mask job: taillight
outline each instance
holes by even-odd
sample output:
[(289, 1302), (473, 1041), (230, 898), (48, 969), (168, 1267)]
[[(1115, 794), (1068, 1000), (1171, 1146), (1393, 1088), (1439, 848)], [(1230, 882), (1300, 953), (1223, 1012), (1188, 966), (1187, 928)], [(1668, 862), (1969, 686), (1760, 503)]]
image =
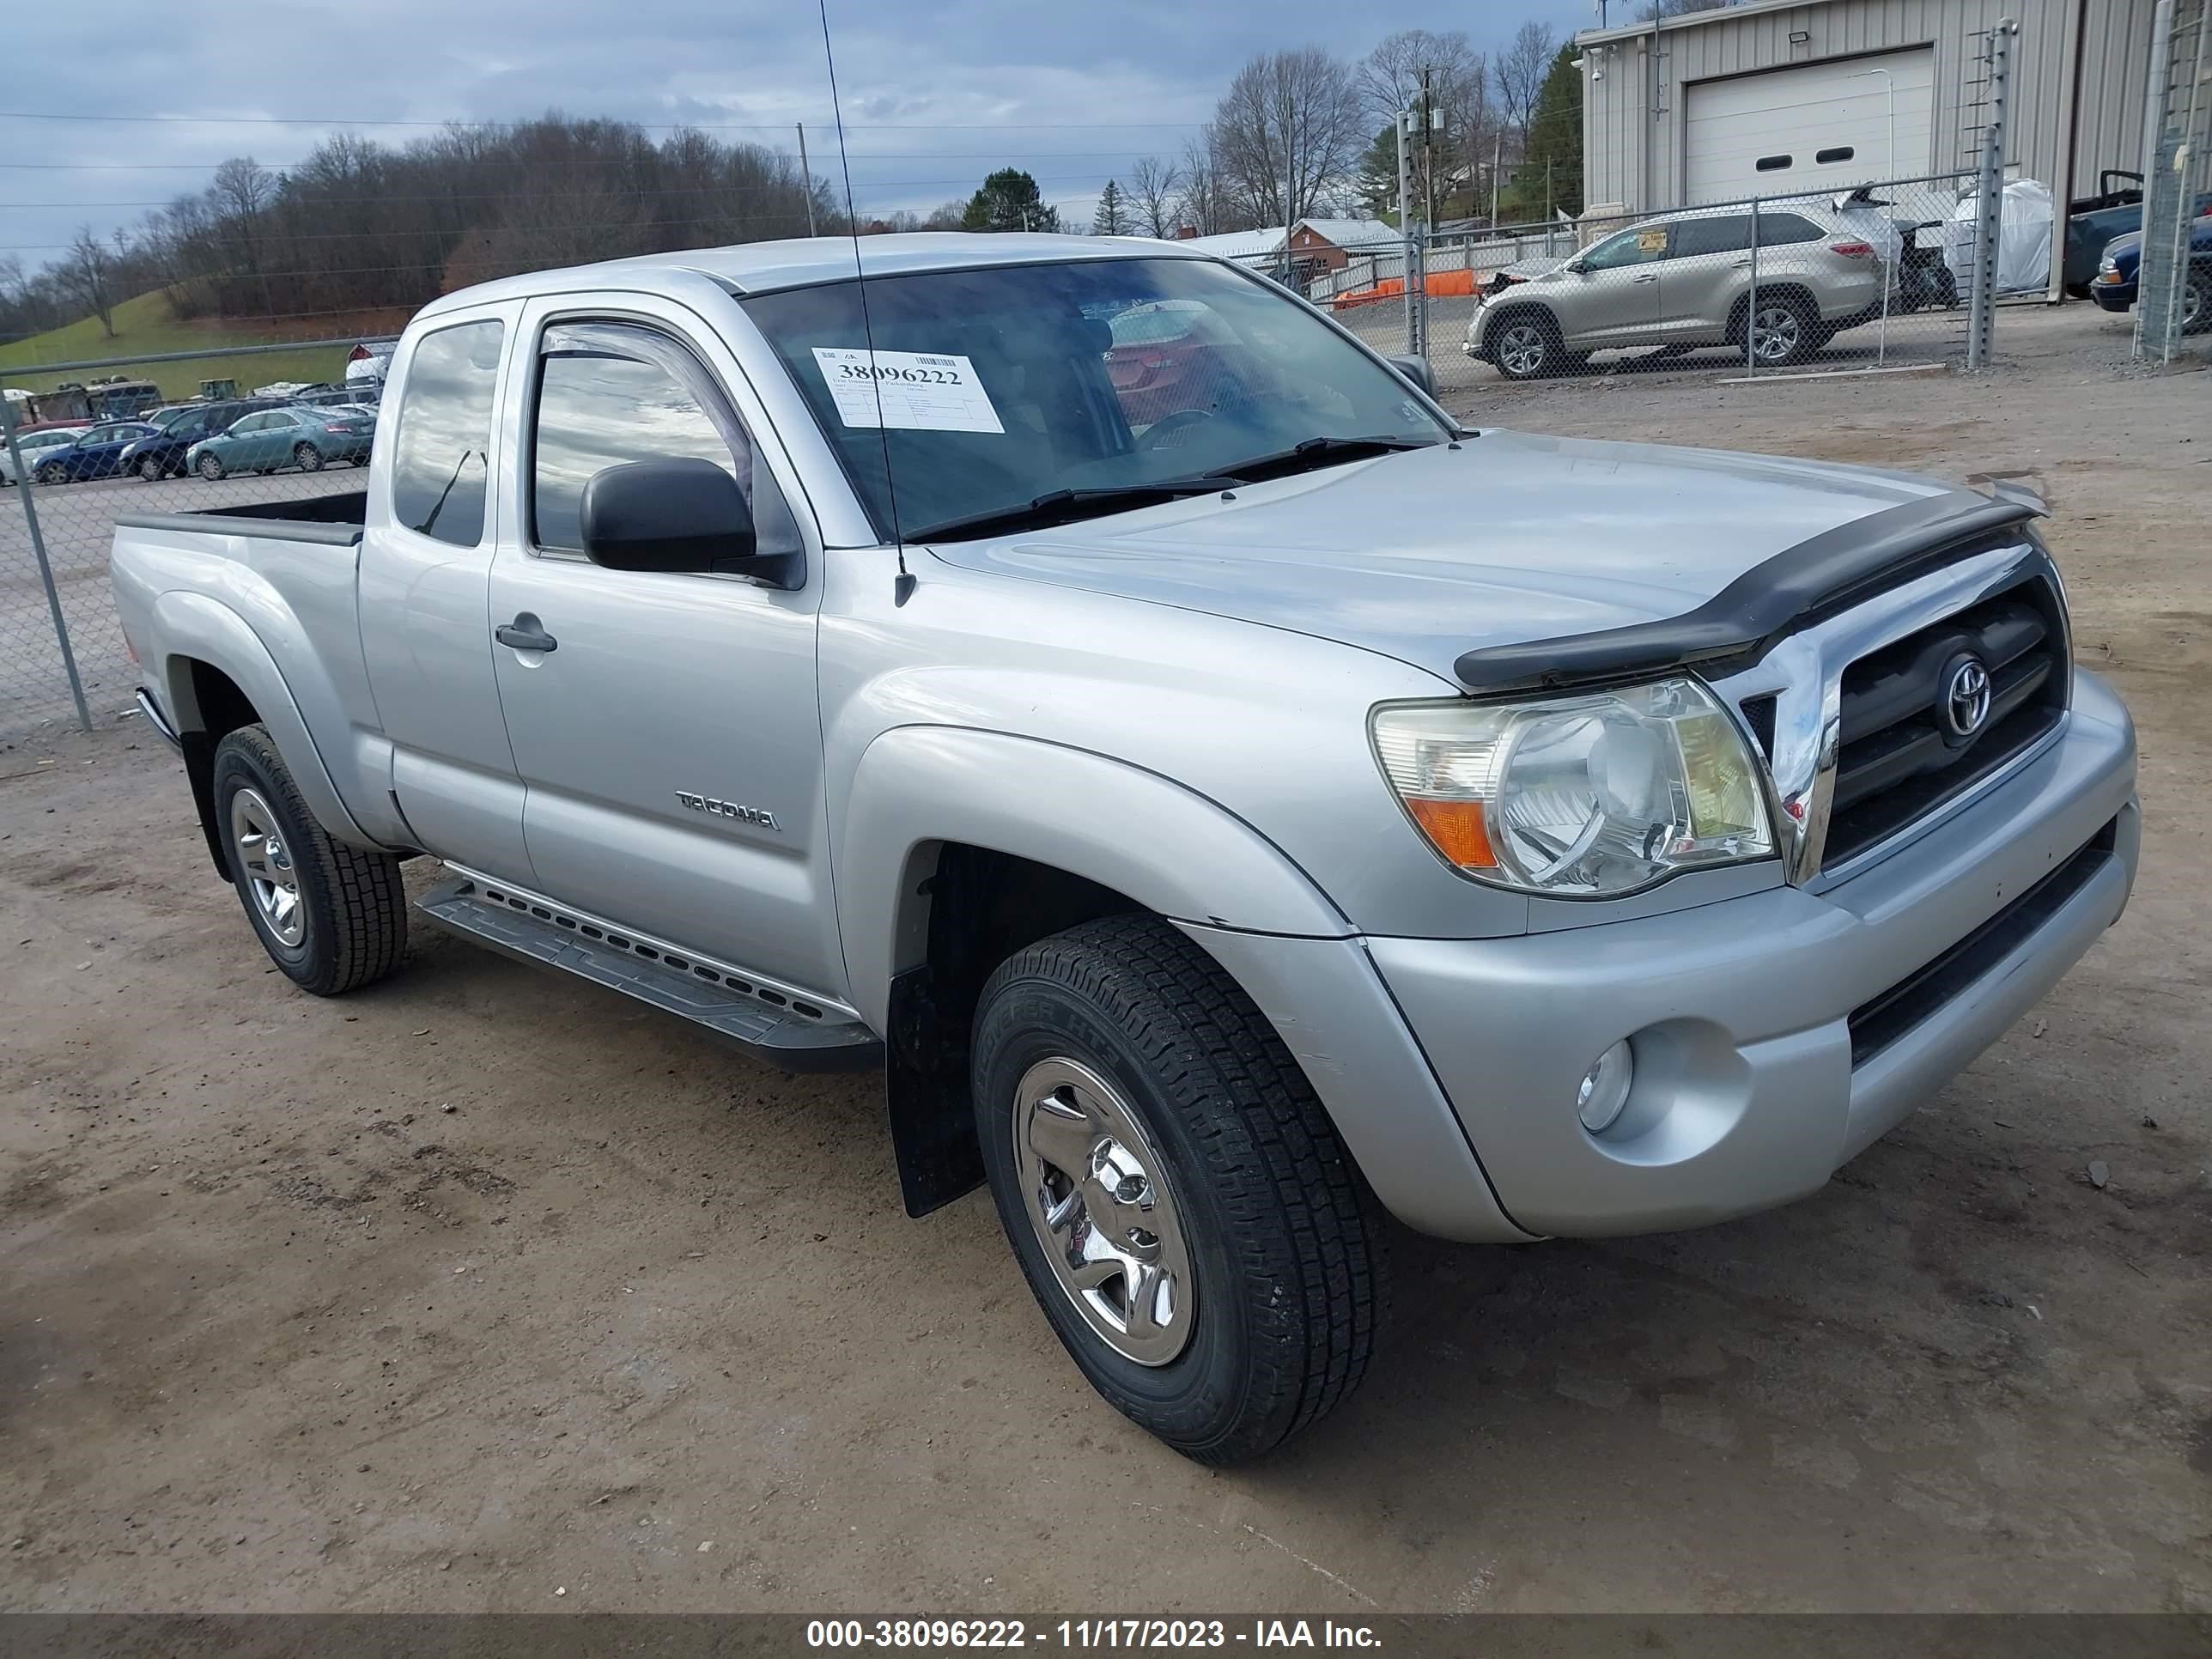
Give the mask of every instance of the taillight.
[(1830, 244), (1831, 251), (1839, 255), (1849, 258), (1864, 258), (1873, 256), (1875, 250), (1871, 244), (1863, 240), (1845, 240)]

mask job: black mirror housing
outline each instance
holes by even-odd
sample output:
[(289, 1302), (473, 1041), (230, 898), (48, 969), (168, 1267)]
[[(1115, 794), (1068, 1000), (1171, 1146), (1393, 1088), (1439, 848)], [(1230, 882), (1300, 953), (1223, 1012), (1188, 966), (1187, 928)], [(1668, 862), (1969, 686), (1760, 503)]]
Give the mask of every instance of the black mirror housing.
[(1427, 359), (1419, 354), (1390, 355), (1387, 360), (1398, 372), (1432, 399), (1436, 394), (1432, 371)]
[(611, 569), (684, 574), (765, 574), (754, 565), (758, 545), (752, 514), (735, 479), (726, 470), (705, 459), (693, 458), (638, 462), (603, 468), (587, 481), (580, 501), (580, 526), (584, 551), (593, 562)]

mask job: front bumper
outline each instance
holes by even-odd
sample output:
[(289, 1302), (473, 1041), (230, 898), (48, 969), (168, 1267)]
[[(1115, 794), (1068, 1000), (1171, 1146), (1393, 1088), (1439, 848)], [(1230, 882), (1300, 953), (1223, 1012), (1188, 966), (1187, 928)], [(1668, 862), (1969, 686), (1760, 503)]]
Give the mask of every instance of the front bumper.
[[(1802, 1197), (1939, 1090), (2039, 999), (2122, 912), (2134, 878), (2140, 839), (2132, 726), (2123, 704), (2093, 675), (2077, 672), (2073, 706), (2059, 740), (1987, 794), (1850, 880), (1822, 891), (1788, 886), (1645, 918), (1492, 941), (1370, 938), (1366, 949), (1449, 1099), (1487, 1179), (1476, 1209), (1496, 1207), (1527, 1232), (1589, 1236), (1661, 1231), (1719, 1221)], [(1577, 1084), (1601, 1052), (1626, 1037), (1637, 1054), (1636, 1080), (1621, 1120), (1600, 1138), (1583, 1131), (1574, 1110)], [(1875, 1018), (1866, 1010), (1957, 947), (1947, 967)]]
[(2100, 308), (2111, 313), (2123, 313), (2131, 309), (2136, 297), (2137, 284), (2132, 281), (2109, 283), (2094, 278), (2087, 287), (2088, 295)]

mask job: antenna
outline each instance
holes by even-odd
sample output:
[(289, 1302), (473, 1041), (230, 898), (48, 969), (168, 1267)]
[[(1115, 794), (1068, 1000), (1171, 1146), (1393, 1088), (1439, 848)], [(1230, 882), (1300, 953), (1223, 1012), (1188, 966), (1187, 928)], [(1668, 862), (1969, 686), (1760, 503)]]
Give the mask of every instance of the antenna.
[[(854, 246), (856, 285), (878, 421), (878, 426), (899, 570), (895, 581), (895, 605), (903, 607), (915, 589), (916, 579), (908, 570), (904, 556), (902, 528), (896, 500), (896, 485), (882, 397), (866, 288), (857, 216), (854, 207), (841, 105), (838, 94), (825, 0), (817, 0), (845, 191), (848, 226)], [(811, 194), (811, 178), (806, 184)]]

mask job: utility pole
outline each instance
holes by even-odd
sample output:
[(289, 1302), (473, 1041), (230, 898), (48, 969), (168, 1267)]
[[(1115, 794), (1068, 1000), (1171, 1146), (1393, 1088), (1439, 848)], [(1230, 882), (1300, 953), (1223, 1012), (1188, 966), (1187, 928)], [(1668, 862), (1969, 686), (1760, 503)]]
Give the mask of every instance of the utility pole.
[(1415, 117), (1411, 110), (1401, 110), (1397, 118), (1396, 141), (1405, 309), (1404, 315), (1406, 350), (1410, 354), (1424, 354), (1425, 283), (1420, 251), (1422, 228), (1413, 216), (1409, 151)]
[(1499, 210), (1499, 191), (1502, 171), (1502, 144), (1503, 127), (1502, 123), (1493, 136), (1493, 149), (1491, 229), (1494, 233), (1498, 228)]
[(1421, 75), (1422, 162), (1424, 210), (1423, 218), (1425, 228), (1432, 227), (1435, 220), (1434, 163), (1431, 146), (1437, 112), (1431, 100), (1429, 69), (1424, 69)]
[(804, 185), (805, 193), (808, 233), (810, 239), (817, 234), (811, 176), (808, 159), (803, 122), (796, 124)]

